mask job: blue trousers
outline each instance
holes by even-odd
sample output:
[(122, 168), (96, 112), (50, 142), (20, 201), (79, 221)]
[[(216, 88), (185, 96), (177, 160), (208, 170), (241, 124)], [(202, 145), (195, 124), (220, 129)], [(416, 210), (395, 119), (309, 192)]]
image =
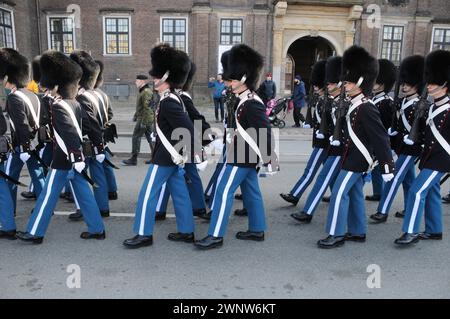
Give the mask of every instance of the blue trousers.
[(440, 192), (440, 180), (446, 174), (441, 172), (435, 171), (428, 169), (423, 169), (414, 181), (410, 188), (407, 196), (405, 216), (403, 224), (403, 232), (408, 233), (419, 233), (420, 224), (423, 213), (425, 213), (425, 231), (432, 234), (441, 233), (443, 229), (442, 220), (442, 206)]
[(99, 186), (94, 189), (94, 196), (100, 211), (104, 212), (109, 211), (109, 206), (108, 189), (107, 180), (105, 174), (103, 163), (99, 163), (95, 158), (86, 158), (86, 164), (89, 169), (91, 176), (92, 180)]
[[(33, 155), (26, 163), (31, 179), (33, 185), (33, 189), (36, 195), (39, 196), (41, 192), (45, 182), (45, 178), (44, 171), (42, 167)], [(14, 179), (19, 180), (22, 169), (24, 164), (20, 158), (20, 154), (18, 148), (16, 151), (10, 154), (8, 159), (5, 165), (5, 173)], [(14, 209), (16, 212), (17, 190), (17, 185), (11, 184), (13, 183), (8, 183), (11, 194), (12, 200), (13, 198)]]
[(205, 195), (208, 199), (205, 203), (209, 206), (208, 207), (212, 208), (212, 204), (214, 199), (215, 190), (217, 185), (218, 180), (223, 176), (224, 168), (226, 161), (226, 144), (224, 144), (221, 157), (219, 161), (216, 166), (215, 170), (205, 190)]
[(379, 165), (378, 165), (376, 166), (375, 166), (371, 173), (372, 181), (373, 195), (376, 195), (381, 196), (382, 192), (383, 194), (384, 183)]
[(320, 148), (314, 148), (312, 153), (307, 163), (307, 165), (303, 174), (299, 180), (291, 191), (290, 194), (297, 198), (301, 198), (304, 192), (311, 183), (320, 167), (327, 157), (327, 150)]
[(47, 143), (41, 152), (41, 154), (40, 155), (45, 164), (46, 164), (49, 168), (51, 164), (53, 159), (53, 144), (51, 143)]
[(335, 182), (332, 192), (327, 219), (326, 232), (333, 236), (344, 236), (347, 232), (356, 235), (361, 235), (366, 234), (367, 225), (365, 212), (363, 188), (364, 184), (363, 177), (363, 173), (352, 172), (344, 170), (341, 170)]
[[(8, 186), (9, 182), (7, 182), (4, 178), (0, 177), (0, 230), (7, 231), (16, 230), (16, 227), (14, 215), (14, 205), (10, 190)], [(4, 172), (4, 163), (0, 163), (0, 170)]]
[(340, 156), (329, 156), (325, 162), (321, 171), (318, 176), (314, 185), (308, 197), (305, 205), (302, 211), (309, 215), (313, 215), (318, 206), (326, 191), (327, 187), (331, 186), (332, 188), (339, 173), (341, 168), (342, 161)]
[(416, 157), (400, 154), (396, 162), (395, 175), (394, 179), (387, 183), (384, 188), (382, 194), (377, 210), (377, 212), (380, 212), (384, 214), (388, 214), (401, 183), (403, 186), (405, 211), (406, 209), (406, 203), (407, 195), (411, 185), (415, 178), (415, 164), (414, 164)]
[(136, 234), (148, 236), (152, 235), (155, 221), (155, 216), (158, 199), (163, 184), (166, 182), (171, 191), (175, 212), (178, 232), (185, 233), (190, 233), (194, 232), (194, 220), (192, 212), (192, 206), (184, 176), (177, 166), (162, 166), (151, 164), (139, 194), (136, 210), (134, 226), (133, 230)]
[(66, 184), (68, 180), (70, 180), (82, 211), (84, 219), (88, 227), (89, 233), (100, 233), (104, 231), (104, 225), (97, 205), (91, 190), (88, 184), (82, 176), (72, 170), (60, 170), (52, 169), (49, 173), (43, 191), (37, 200), (36, 205), (30, 218), (27, 228), (27, 232), (36, 236), (43, 237), (45, 234), (50, 222), (52, 214), (59, 199), (59, 195)]
[[(114, 170), (113, 168), (105, 163), (103, 163), (104, 173), (106, 178), (108, 190), (108, 192), (116, 192), (118, 188), (117, 189), (117, 184)], [(106, 153), (105, 152), (107, 160), (111, 160), (112, 156), (107, 152)]]
[[(187, 163), (184, 168), (188, 180), (186, 182), (188, 189), (192, 205), (192, 210), (202, 209), (206, 208), (204, 196), (204, 192), (202, 182), (197, 169), (196, 165), (192, 163)], [(169, 198), (172, 192), (166, 182), (161, 189), (161, 191), (158, 197), (158, 203), (157, 207), (156, 212), (166, 212)]]
[(227, 164), (222, 178), (217, 185), (212, 213), (211, 222), (209, 228), (208, 234), (215, 237), (224, 237), (229, 217), (233, 205), (234, 193), (240, 185), (242, 193), (244, 207), (248, 212), (249, 223), (248, 230), (258, 232), (266, 230), (265, 213), (262, 195), (259, 187), (257, 170), (254, 168), (244, 168)]

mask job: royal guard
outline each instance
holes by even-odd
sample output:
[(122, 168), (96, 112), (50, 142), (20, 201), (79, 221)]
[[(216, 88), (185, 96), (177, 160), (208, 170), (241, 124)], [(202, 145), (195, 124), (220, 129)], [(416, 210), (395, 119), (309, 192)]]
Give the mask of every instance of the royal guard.
[(342, 168), (333, 187), (327, 221), (326, 232), (330, 235), (326, 238), (318, 241), (318, 247), (323, 248), (334, 248), (342, 245), (347, 241), (365, 242), (366, 238), (366, 231), (367, 225), (366, 220), (363, 189), (364, 183), (364, 175), (368, 173), (373, 166), (375, 156), (382, 170), (382, 177), (387, 182), (394, 177), (394, 164), (388, 134), (381, 120), (380, 113), (369, 98), (372, 93), (378, 74), (379, 65), (377, 60), (368, 53), (364, 48), (357, 46), (352, 46), (343, 54), (343, 79), (346, 92), (350, 102), (346, 117), (345, 133), (344, 138), (346, 143), (344, 152)]
[[(255, 93), (264, 63), (261, 55), (246, 45), (235, 45), (226, 54), (227, 59), (222, 59), (223, 77), (227, 85), (238, 97), (239, 101), (235, 114), (235, 119), (227, 147), (227, 162), (224, 167), (223, 176), (218, 180), (215, 192), (211, 220), (207, 236), (201, 240), (194, 242), (199, 249), (209, 249), (222, 246), (225, 233), (234, 198), (234, 194), (238, 187), (241, 187), (244, 205), (248, 212), (249, 224), (247, 231), (236, 233), (236, 239), (244, 240), (263, 241), (266, 228), (265, 215), (263, 200), (259, 186), (257, 167), (270, 164), (273, 144), (270, 123), (265, 113), (265, 107), (262, 101)], [(261, 150), (263, 146), (266, 151), (264, 156)]]
[[(327, 152), (327, 156), (322, 169), (308, 197), (304, 208), (298, 213), (294, 213), (290, 216), (302, 223), (310, 223), (315, 212), (328, 187), (332, 188), (341, 168), (343, 151), (343, 144), (341, 140), (335, 145), (330, 145)], [(339, 107), (341, 91), (343, 90), (341, 81), (342, 63), (342, 57), (332, 57), (327, 60), (325, 81), (327, 86), (327, 91), (328, 95), (323, 110), (321, 118), (322, 124), (318, 132), (320, 138), (330, 140), (333, 136), (337, 120), (336, 113)], [(341, 117), (339, 121), (343, 120)]]
[[(3, 81), (4, 86), (7, 93), (6, 106), (6, 110), (9, 116), (13, 150), (10, 154), (7, 161), (5, 173), (14, 179), (18, 181), (22, 168), (26, 162), (34, 187), (34, 191), (37, 196), (41, 193), (45, 180), (45, 174), (43, 166), (43, 162), (39, 154), (39, 144), (38, 133), (40, 126), (40, 117), (41, 103), (37, 95), (25, 88), (29, 81), (30, 68), (27, 59), (15, 50), (7, 48), (0, 49), (0, 77)], [(11, 194), (14, 204), (14, 210), (16, 210), (17, 190), (17, 185), (13, 183), (9, 183)]]
[(283, 193), (279, 195), (286, 201), (296, 206), (301, 197), (313, 180), (321, 165), (323, 164), (327, 157), (327, 152), (329, 145), (329, 140), (325, 138), (318, 138), (318, 135), (322, 119), (321, 116), (325, 101), (325, 88), (326, 84), (325, 82), (326, 60), (323, 60), (316, 63), (313, 68), (311, 76), (311, 84), (314, 88), (314, 94), (318, 95), (319, 97), (318, 101), (315, 106), (315, 110), (313, 120), (313, 151), (310, 156), (303, 174), (288, 195)]
[[(400, 104), (399, 116), (395, 115), (394, 122), (394, 128), (390, 127), (389, 130), (391, 136), (392, 146), (398, 157), (396, 163), (395, 174), (395, 178), (384, 186), (381, 199), (378, 206), (376, 213), (370, 216), (372, 222), (376, 224), (386, 222), (390, 210), (400, 185), (403, 185), (404, 197), (406, 200), (408, 191), (416, 176), (415, 169), (415, 164), (417, 157), (422, 153), (422, 146), (420, 142), (413, 145), (409, 145), (405, 143), (404, 138), (409, 134), (414, 121), (416, 111), (419, 100), (419, 94), (422, 94), (424, 87), (423, 81), (424, 63), (424, 57), (416, 55), (404, 59), (400, 65), (399, 76), (400, 87), (404, 97)], [(397, 212), (395, 216), (403, 217), (404, 212)]]
[(82, 70), (75, 62), (62, 53), (54, 51), (48, 51), (42, 55), (40, 63), (41, 67), (41, 86), (50, 91), (55, 100), (51, 107), (53, 133), (55, 137), (54, 149), (51, 170), (48, 175), (43, 191), (38, 198), (29, 221), (26, 232), (17, 232), (17, 238), (30, 243), (41, 244), (44, 237), (61, 192), (65, 185), (70, 181), (83, 213), (84, 219), (88, 227), (88, 231), (81, 234), (81, 239), (105, 239), (105, 229), (101, 217), (100, 212), (86, 178), (84, 158), (82, 151), (82, 108), (75, 98), (78, 91), (78, 84), (82, 76)]
[[(407, 195), (405, 217), (403, 224), (403, 235), (394, 242), (399, 245), (409, 245), (420, 240), (441, 240), (443, 231), (442, 214), (442, 205), (440, 191), (440, 182), (442, 177), (450, 171), (450, 101), (449, 97), (450, 81), (450, 51), (436, 50), (427, 56), (425, 62), (425, 81), (427, 85), (427, 92), (433, 100), (433, 105), (428, 105), (426, 98), (422, 98), (417, 108), (415, 120), (410, 133), (404, 140), (408, 143), (419, 143), (423, 135), (424, 148), (419, 165), (421, 171), (412, 184)], [(423, 213), (425, 216), (425, 231), (419, 234), (419, 230)]]
[[(190, 69), (190, 60), (186, 53), (163, 44), (151, 49), (151, 60), (152, 68), (149, 73), (154, 79), (155, 89), (161, 97), (157, 110), (155, 127), (157, 135), (155, 147), (149, 169), (138, 197), (135, 220), (133, 230), (136, 235), (132, 238), (125, 240), (123, 244), (128, 248), (137, 248), (152, 245), (153, 241), (153, 231), (157, 206), (162, 187), (166, 183), (173, 201), (176, 217), (178, 232), (168, 234), (168, 240), (180, 242), (194, 242), (194, 220), (192, 212), (192, 205), (185, 179), (184, 164), (189, 161), (190, 157), (183, 149), (191, 149), (192, 138), (194, 137), (194, 127), (183, 105), (182, 101), (175, 92), (176, 89), (181, 89), (185, 83)], [(172, 139), (175, 130), (182, 131), (189, 135), (184, 137), (181, 141)], [(175, 145), (181, 149), (176, 149)]]

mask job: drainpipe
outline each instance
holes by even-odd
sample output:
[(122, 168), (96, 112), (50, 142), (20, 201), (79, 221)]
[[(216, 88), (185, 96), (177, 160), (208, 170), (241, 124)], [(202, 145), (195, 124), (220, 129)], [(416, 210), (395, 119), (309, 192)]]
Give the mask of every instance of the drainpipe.
[(40, 0), (35, 0), (36, 11), (37, 23), (37, 32), (38, 48), (39, 52), (37, 53), (41, 54), (42, 52), (41, 33), (41, 19), (40, 4)]

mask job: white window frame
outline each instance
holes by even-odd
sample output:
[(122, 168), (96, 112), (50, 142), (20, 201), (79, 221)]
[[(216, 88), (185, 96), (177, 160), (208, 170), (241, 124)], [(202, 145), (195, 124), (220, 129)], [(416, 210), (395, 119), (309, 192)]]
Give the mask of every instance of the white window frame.
[[(132, 22), (131, 15), (121, 14), (109, 14), (107, 15), (103, 15), (102, 19), (103, 29), (103, 56), (114, 57), (123, 57), (132, 56)], [(128, 44), (129, 42), (129, 53), (127, 54), (116, 53), (112, 54), (111, 53), (107, 53), (106, 48), (107, 48), (106, 29), (106, 19), (109, 19), (107, 18), (128, 19), (128, 25), (129, 29), (128, 31), (129, 39)]]
[(450, 31), (450, 25), (434, 25), (432, 29), (431, 39), (430, 44), (430, 53), (433, 49), (434, 43), (434, 38), (435, 30), (438, 29), (445, 29)]
[(185, 20), (186, 24), (185, 35), (185, 41), (186, 53), (189, 54), (189, 17), (185, 15), (175, 16), (177, 15), (173, 16), (160, 16), (160, 41), (158, 42), (164, 42), (163, 39), (163, 19), (168, 19)]
[[(72, 32), (73, 36), (73, 50), (77, 49), (76, 33), (75, 20), (75, 16), (72, 14), (47, 14), (47, 41), (48, 49), (50, 50), (52, 49), (51, 38), (51, 30), (50, 19), (55, 18), (72, 18), (73, 28)], [(65, 54), (69, 54), (71, 53), (67, 53), (63, 52)]]
[(382, 58), (383, 41), (384, 29), (386, 27), (401, 27), (403, 28), (403, 32), (401, 44), (401, 51), (399, 64), (403, 60), (404, 56), (405, 42), (405, 35), (407, 30), (407, 26), (406, 24), (392, 23), (386, 22), (384, 23), (383, 23), (380, 29), (379, 41), (378, 58)]
[(14, 11), (12, 9), (2, 6), (0, 6), (0, 10), (1, 9), (5, 11), (8, 11), (11, 15), (12, 32), (13, 34), (13, 49), (15, 49), (17, 48), (16, 39), (15, 24), (14, 15)]

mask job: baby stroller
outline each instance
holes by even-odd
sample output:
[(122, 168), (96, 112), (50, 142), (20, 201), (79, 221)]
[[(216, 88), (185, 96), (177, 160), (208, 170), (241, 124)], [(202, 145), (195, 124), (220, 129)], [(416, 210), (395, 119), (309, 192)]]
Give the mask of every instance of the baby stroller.
[(283, 120), (287, 117), (286, 116), (288, 109), (288, 99), (286, 98), (281, 98), (277, 100), (276, 99), (270, 100), (267, 104), (266, 110), (266, 114), (268, 117), (272, 125), (279, 128), (283, 128), (286, 126), (286, 122)]

